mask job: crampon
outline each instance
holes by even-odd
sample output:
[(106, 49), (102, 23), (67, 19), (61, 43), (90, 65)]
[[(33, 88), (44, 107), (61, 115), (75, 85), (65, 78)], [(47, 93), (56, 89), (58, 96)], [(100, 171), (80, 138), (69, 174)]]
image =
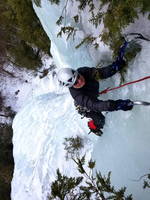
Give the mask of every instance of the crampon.
[(95, 125), (93, 120), (91, 120), (88, 122), (88, 126), (90, 130), (91, 131), (87, 134), (93, 133), (98, 136), (101, 136), (103, 134), (102, 130)]

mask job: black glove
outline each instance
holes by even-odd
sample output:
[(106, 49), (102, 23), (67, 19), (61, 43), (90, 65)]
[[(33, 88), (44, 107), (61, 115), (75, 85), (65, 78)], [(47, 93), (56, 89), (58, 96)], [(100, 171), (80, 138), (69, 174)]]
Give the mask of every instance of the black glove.
[(118, 99), (120, 100), (115, 101), (115, 105), (116, 103), (115, 108), (116, 106), (115, 110), (121, 110), (125, 111), (130, 110), (132, 109), (134, 104), (133, 103), (131, 100), (127, 99), (128, 100), (124, 100)]
[(116, 59), (112, 64), (112, 69), (116, 71), (116, 72), (120, 70), (125, 66), (126, 66), (126, 61), (125, 63), (124, 57), (125, 51), (128, 45), (128, 43), (126, 40), (121, 47), (120, 47), (117, 58)]
[(116, 71), (116, 72), (120, 70), (125, 66), (126, 66), (126, 64), (125, 60), (121, 59), (120, 61), (119, 58), (114, 62), (112, 64), (112, 70)]

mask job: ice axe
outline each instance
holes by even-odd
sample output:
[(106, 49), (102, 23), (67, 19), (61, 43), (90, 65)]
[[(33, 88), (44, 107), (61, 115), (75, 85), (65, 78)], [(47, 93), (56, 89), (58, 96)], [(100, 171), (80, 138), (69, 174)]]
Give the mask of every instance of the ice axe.
[(150, 102), (140, 101), (135, 101), (134, 100), (133, 105), (137, 105), (150, 106)]

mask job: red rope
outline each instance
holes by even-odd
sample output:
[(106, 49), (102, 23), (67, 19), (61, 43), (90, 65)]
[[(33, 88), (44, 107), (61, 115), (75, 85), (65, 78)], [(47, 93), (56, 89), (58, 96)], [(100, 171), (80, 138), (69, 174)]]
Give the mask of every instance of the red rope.
[(101, 94), (105, 94), (110, 91), (117, 89), (118, 89), (127, 85), (129, 85), (135, 83), (140, 82), (147, 79), (150, 79), (150, 76), (146, 76), (146, 77), (133, 81), (126, 83), (117, 87), (111, 88), (109, 88), (109, 87), (104, 90), (98, 93)]

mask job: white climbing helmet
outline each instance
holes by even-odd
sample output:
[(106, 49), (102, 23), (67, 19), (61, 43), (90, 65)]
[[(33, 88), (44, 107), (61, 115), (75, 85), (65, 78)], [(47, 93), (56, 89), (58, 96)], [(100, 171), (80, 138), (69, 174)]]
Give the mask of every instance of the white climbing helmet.
[(76, 81), (78, 76), (78, 72), (70, 68), (62, 68), (58, 71), (57, 75), (57, 78), (61, 85), (62, 84), (63, 86), (72, 87)]

